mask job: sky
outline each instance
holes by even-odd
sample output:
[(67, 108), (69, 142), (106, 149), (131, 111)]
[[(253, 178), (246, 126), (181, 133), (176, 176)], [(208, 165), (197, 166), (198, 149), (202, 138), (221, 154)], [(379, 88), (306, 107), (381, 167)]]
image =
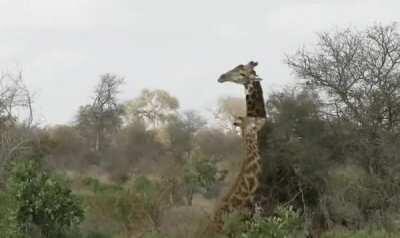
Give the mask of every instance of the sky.
[(0, 0), (0, 69), (16, 67), (22, 69), (25, 82), (34, 93), (35, 110), (41, 123), (53, 125), (72, 122), (79, 106), (90, 103), (93, 90), (100, 76), (105, 73), (114, 73), (125, 78), (125, 83), (121, 89), (121, 102), (137, 97), (143, 88), (166, 90), (179, 99), (182, 109), (192, 109), (207, 113), (215, 107), (217, 99), (222, 96), (243, 96), (243, 88), (233, 84), (220, 84), (216, 82), (219, 75), (239, 64), (254, 60), (260, 62), (257, 71), (263, 81), (263, 88), (267, 95), (297, 81), (284, 62), (285, 55), (294, 54), (301, 46), (311, 46), (315, 43), (317, 32), (330, 31), (350, 26), (360, 28), (376, 23), (388, 24), (399, 20), (400, 1), (394, 0), (257, 0), (167, 0)]

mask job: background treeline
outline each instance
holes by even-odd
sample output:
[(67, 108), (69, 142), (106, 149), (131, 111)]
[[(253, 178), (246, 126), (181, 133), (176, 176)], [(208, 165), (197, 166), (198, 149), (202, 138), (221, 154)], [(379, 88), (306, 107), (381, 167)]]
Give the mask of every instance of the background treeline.
[[(242, 97), (221, 97), (215, 107), (213, 118), (206, 118), (197, 110), (181, 111), (178, 99), (164, 90), (143, 90), (137, 97), (122, 103), (118, 98), (124, 79), (112, 74), (102, 75), (93, 91), (92, 100), (78, 108), (73, 124), (53, 126), (34, 125), (31, 94), (24, 84), (21, 74), (3, 73), (0, 79), (0, 233), (8, 237), (204, 237), (204, 228), (219, 197), (230, 184), (238, 172), (242, 155), (240, 133), (232, 124), (235, 115), (243, 115), (245, 109)], [(398, 235), (400, 178), (400, 36), (395, 25), (381, 25), (377, 24), (360, 31), (352, 28), (319, 34), (315, 45), (287, 56), (286, 63), (299, 81), (295, 85), (269, 95), (267, 101), (268, 122), (260, 133), (260, 144), (264, 168), (261, 187), (256, 196), (255, 215), (251, 217), (236, 213), (226, 217), (225, 232), (217, 237), (385, 237)]]

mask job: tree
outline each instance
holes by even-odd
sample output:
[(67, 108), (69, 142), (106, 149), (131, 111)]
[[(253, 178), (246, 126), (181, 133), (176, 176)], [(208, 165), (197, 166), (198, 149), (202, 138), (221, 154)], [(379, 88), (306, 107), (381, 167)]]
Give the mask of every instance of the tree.
[(383, 150), (382, 143), (389, 134), (392, 136), (399, 135), (400, 129), (400, 38), (396, 24), (384, 26), (377, 24), (370, 27), (363, 31), (356, 31), (350, 28), (345, 30), (332, 33), (319, 33), (318, 46), (314, 51), (300, 50), (294, 55), (289, 57), (287, 61), (290, 68), (300, 77), (306, 80), (306, 83), (324, 95), (326, 106), (324, 110), (328, 118), (339, 118), (352, 122), (360, 134), (360, 138), (364, 138), (366, 143), (360, 144), (366, 153), (361, 156), (364, 164), (370, 173), (385, 173), (382, 166), (395, 158), (382, 158)]
[(235, 133), (225, 133), (219, 128), (205, 128), (198, 131), (195, 136), (195, 143), (199, 148), (202, 153), (213, 160), (219, 161), (223, 159), (232, 160), (239, 159), (241, 155), (241, 139), (239, 135)]
[(9, 125), (15, 122), (16, 116), (16, 112), (21, 109), (27, 109), (28, 113), (27, 121), (29, 125), (32, 121), (32, 96), (30, 92), (24, 83), (21, 70), (16, 73), (14, 73), (7, 71), (0, 72), (0, 129), (8, 124)]
[(83, 131), (85, 136), (93, 141), (92, 144), (94, 147), (95, 151), (102, 151), (107, 144), (107, 135), (112, 135), (117, 131), (122, 124), (121, 116), (123, 113), (123, 109), (122, 105), (118, 104), (117, 96), (119, 92), (119, 88), (124, 81), (124, 79), (112, 74), (105, 74), (100, 77), (100, 80), (94, 91), (94, 96), (92, 104), (83, 106), (80, 107), (77, 118), (77, 126)]
[(357, 31), (351, 28), (330, 33), (319, 34), (317, 45), (313, 51), (302, 49), (287, 59), (287, 63), (296, 75), (302, 79), (302, 89), (308, 93), (290, 95), (286, 93), (271, 97), (268, 102), (270, 123), (264, 129), (263, 150), (268, 161), (265, 184), (265, 188), (275, 190), (269, 193), (285, 201), (294, 201), (307, 214), (307, 209), (318, 216), (311, 217), (327, 227), (333, 224), (342, 224), (349, 227), (356, 227), (373, 224), (377, 225), (388, 224), (393, 221), (390, 217), (390, 212), (399, 212), (399, 164), (400, 108), (399, 104), (400, 94), (400, 36), (394, 23), (388, 26), (374, 25), (363, 31)]
[(314, 206), (320, 193), (324, 191), (324, 179), (331, 164), (336, 159), (335, 155), (341, 156), (337, 152), (342, 149), (339, 143), (336, 148), (332, 144), (337, 143), (336, 138), (332, 136), (326, 122), (321, 117), (319, 113), (320, 105), (318, 98), (313, 94), (307, 91), (298, 92), (286, 90), (288, 91), (271, 94), (267, 101), (268, 122), (261, 132), (260, 139), (260, 153), (266, 163), (263, 163), (263, 173), (261, 177), (263, 191), (263, 195), (269, 198), (267, 209), (273, 208), (272, 204), (285, 203), (294, 197), (298, 199), (299, 204), (303, 205), (300, 196), (296, 197), (295, 194), (303, 193), (306, 198), (305, 202), (307, 206)]
[(226, 130), (230, 132), (236, 132), (236, 128), (233, 124), (237, 116), (244, 116), (245, 114), (245, 102), (242, 98), (236, 97), (222, 97), (218, 99), (216, 113), (215, 111), (214, 116), (219, 122), (221, 127)]
[(115, 136), (112, 144), (106, 155), (111, 159), (103, 161), (108, 163), (107, 170), (111, 175), (111, 179), (116, 179), (120, 181), (129, 178), (129, 176), (134, 169), (145, 173), (144, 170), (151, 168), (151, 164), (154, 163), (158, 165), (161, 160), (165, 159), (164, 149), (164, 145), (158, 140), (156, 131), (151, 130), (147, 130), (146, 127), (142, 121), (137, 121), (128, 125), (118, 132)]
[(2, 182), (3, 170), (6, 163), (25, 151), (28, 143), (32, 140), (30, 131), (29, 130), (32, 124), (33, 119), (32, 100), (32, 95), (24, 83), (21, 70), (16, 73), (7, 70), (0, 72), (0, 183)]
[(138, 97), (131, 101), (126, 104), (127, 120), (131, 122), (139, 119), (149, 123), (154, 129), (165, 123), (169, 116), (174, 115), (179, 107), (179, 102), (177, 98), (171, 95), (167, 92), (159, 89), (153, 90), (144, 89)]
[(75, 155), (88, 146), (85, 143), (84, 138), (80, 135), (78, 130), (75, 127), (66, 125), (57, 125), (57, 126), (47, 128), (43, 133), (42, 131), (43, 136), (47, 136), (49, 138), (42, 138), (42, 143), (48, 142), (48, 146), (52, 153), (58, 155), (71, 155), (69, 156)]
[(191, 207), (194, 193), (205, 193), (209, 191), (211, 187), (215, 184), (216, 180), (217, 172), (217, 168), (215, 162), (205, 157), (200, 153), (195, 153), (190, 159), (185, 162), (184, 169), (184, 176), (183, 176), (185, 191), (186, 198), (190, 207)]
[(117, 136), (115, 140), (117, 145), (123, 153), (123, 157), (132, 162), (138, 162), (139, 159), (157, 160), (162, 152), (162, 144), (157, 141), (156, 134), (152, 131), (146, 130), (145, 126), (142, 122), (138, 122), (129, 125), (122, 130)]
[[(261, 176), (261, 186), (258, 192), (257, 200), (264, 204), (264, 211), (268, 216), (278, 204), (290, 204), (302, 211), (306, 223), (317, 230), (335, 224), (345, 224), (349, 227), (355, 227), (370, 219), (374, 220), (374, 225), (379, 223), (379, 218), (371, 214), (361, 216), (360, 211), (384, 211), (387, 204), (378, 199), (385, 197), (393, 202), (390, 206), (396, 206), (396, 194), (390, 190), (396, 190), (394, 186), (383, 193), (385, 189), (377, 190), (375, 183), (383, 181), (379, 178), (370, 176), (370, 184), (366, 183), (365, 171), (357, 160), (357, 155), (361, 153), (358, 143), (362, 141), (351, 123), (340, 119), (328, 119), (322, 111), (323, 105), (317, 93), (304, 87), (300, 92), (297, 88), (270, 95), (267, 101), (268, 122), (260, 134), (260, 153), (263, 159), (263, 172)], [(372, 209), (372, 202), (376, 207)]]
[(190, 158), (192, 152), (194, 148), (194, 138), (197, 131), (198, 131), (206, 125), (206, 120), (194, 111), (186, 111), (181, 115), (176, 115), (168, 117), (168, 124), (164, 127), (168, 138), (168, 143), (170, 148), (174, 154), (177, 159)]
[(79, 131), (75, 126), (71, 125), (58, 125), (56, 126), (48, 127), (39, 131), (38, 136), (39, 143), (40, 147), (48, 157), (48, 163), (50, 167), (60, 169), (60, 168), (69, 169), (85, 169), (87, 165), (91, 163), (97, 161), (92, 161), (88, 158), (91, 153), (90, 149), (90, 145), (85, 137), (82, 136), (82, 131)]

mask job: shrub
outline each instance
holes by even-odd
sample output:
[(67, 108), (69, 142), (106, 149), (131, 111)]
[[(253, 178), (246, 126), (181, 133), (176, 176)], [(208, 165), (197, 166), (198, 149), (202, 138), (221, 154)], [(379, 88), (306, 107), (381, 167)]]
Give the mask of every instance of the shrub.
[(70, 228), (78, 224), (83, 220), (84, 214), (80, 201), (71, 191), (66, 182), (61, 179), (50, 174), (42, 168), (39, 162), (32, 160), (21, 160), (12, 164), (9, 178), (7, 182), (7, 191), (16, 204), (8, 210), (11, 214), (15, 214), (17, 225), (19, 230), (28, 233), (36, 226), (44, 237), (63, 237)]
[[(104, 192), (85, 195), (85, 200), (88, 205), (88, 223), (84, 224), (88, 227), (87, 231), (99, 231), (101, 235), (108, 234), (114, 234), (118, 233), (124, 237), (129, 237), (137, 233), (141, 233), (148, 230), (157, 229), (160, 223), (160, 217), (164, 208), (168, 205), (164, 203), (166, 194), (165, 188), (143, 176), (135, 178), (131, 183), (125, 184), (125, 189), (119, 189), (114, 191), (106, 189)], [(96, 187), (107, 186), (100, 183), (94, 179), (88, 179), (89, 184), (97, 184)]]
[(107, 192), (111, 193), (119, 191), (123, 190), (122, 189), (122, 188), (116, 185), (108, 184), (101, 183), (98, 179), (90, 177), (86, 177), (84, 178), (83, 178), (82, 182), (85, 186), (89, 187), (89, 189), (95, 193), (107, 193)]
[(190, 206), (192, 201), (194, 193), (198, 193), (207, 194), (215, 183), (216, 181), (217, 168), (215, 162), (207, 158), (196, 151), (190, 159), (186, 161), (184, 168), (184, 175), (183, 179), (184, 179), (186, 196)]
[(275, 215), (270, 217), (261, 217), (256, 215), (249, 220), (246, 220), (244, 216), (237, 213), (227, 217), (225, 222), (224, 231), (229, 237), (252, 238), (281, 238), (302, 237), (302, 221), (301, 217), (299, 213), (293, 210), (291, 206), (287, 207), (278, 207), (275, 212)]
[(18, 226), (16, 214), (14, 211), (16, 206), (15, 200), (11, 198), (8, 194), (0, 192), (0, 234), (6, 237), (13, 238), (17, 238), (22, 237), (22, 233), (19, 231)]

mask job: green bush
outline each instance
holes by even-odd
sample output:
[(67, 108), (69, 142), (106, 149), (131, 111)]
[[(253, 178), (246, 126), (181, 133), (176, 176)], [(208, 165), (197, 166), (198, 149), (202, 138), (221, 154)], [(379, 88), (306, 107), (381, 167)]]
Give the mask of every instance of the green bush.
[(101, 183), (98, 179), (91, 177), (85, 177), (82, 181), (85, 186), (89, 187), (89, 189), (95, 193), (111, 193), (119, 191), (123, 190), (122, 189), (121, 187), (116, 185), (108, 184)]
[(110, 234), (117, 234), (122, 228), (121, 222), (117, 219), (116, 215), (118, 212), (115, 205), (118, 198), (120, 192), (116, 193), (96, 193), (92, 194), (90, 193), (81, 195), (83, 199), (86, 209), (85, 220), (81, 226), (82, 231), (87, 235)]
[(147, 197), (151, 197), (157, 193), (159, 189), (158, 185), (147, 178), (148, 177), (142, 176), (138, 176), (140, 177), (135, 178), (133, 185), (133, 189), (135, 192), (143, 194), (143, 196)]
[[(129, 237), (137, 233), (155, 229), (160, 225), (160, 217), (166, 204), (164, 201), (166, 196), (165, 188), (143, 176), (132, 179), (132, 183), (125, 184), (124, 189), (118, 189), (113, 192), (109, 190), (99, 193), (91, 193), (83, 195), (88, 208), (87, 219), (83, 225), (86, 231), (98, 231), (99, 233), (94, 235), (107, 237), (106, 234), (121, 235), (124, 237)], [(89, 179), (90, 183), (97, 184), (94, 179)]]
[(17, 238), (22, 237), (22, 233), (20, 232), (18, 228), (17, 217), (15, 212), (16, 208), (16, 203), (14, 199), (12, 197), (5, 193), (0, 192), (0, 234), (4, 236), (5, 237), (13, 238)]
[(191, 205), (194, 193), (210, 194), (209, 193), (216, 181), (217, 168), (215, 162), (209, 159), (203, 155), (197, 152), (195, 152), (192, 157), (186, 161), (184, 168), (184, 172), (183, 177), (185, 188), (186, 197), (188, 201), (189, 205)]
[(14, 213), (18, 229), (24, 233), (30, 233), (32, 229), (39, 228), (41, 234), (45, 237), (63, 237), (71, 227), (77, 225), (83, 220), (84, 214), (80, 201), (71, 191), (67, 183), (59, 177), (55, 177), (42, 168), (39, 162), (32, 160), (23, 160), (12, 163), (10, 175), (7, 182), (7, 191), (9, 196), (16, 204), (10, 207), (7, 212), (13, 217)]
[(275, 215), (270, 217), (261, 217), (256, 215), (250, 219), (246, 219), (242, 215), (235, 213), (225, 219), (224, 231), (229, 237), (246, 238), (281, 238), (302, 237), (302, 219), (299, 213), (293, 210), (293, 208), (289, 206), (290, 207), (278, 207), (275, 212)]

